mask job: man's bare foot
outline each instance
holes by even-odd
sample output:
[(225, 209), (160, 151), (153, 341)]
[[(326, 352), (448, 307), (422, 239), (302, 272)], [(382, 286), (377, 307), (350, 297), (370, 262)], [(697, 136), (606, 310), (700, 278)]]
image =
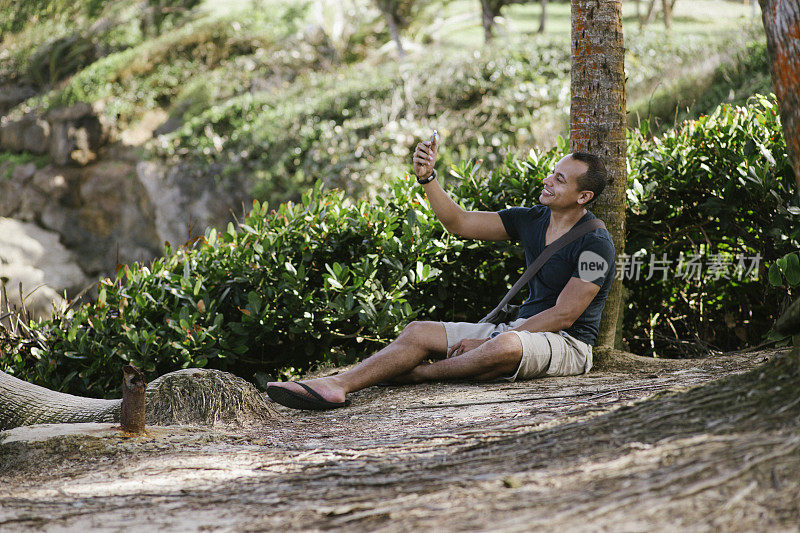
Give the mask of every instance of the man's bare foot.
[[(336, 384), (332, 377), (319, 378), (308, 380), (302, 380), (303, 383), (310, 387), (326, 400), (330, 402), (337, 403), (344, 402), (346, 394), (345, 389)], [(307, 396), (312, 397), (309, 392), (295, 382), (289, 381), (287, 382), (272, 382), (268, 383), (268, 387), (274, 386), (278, 387), (282, 387)]]

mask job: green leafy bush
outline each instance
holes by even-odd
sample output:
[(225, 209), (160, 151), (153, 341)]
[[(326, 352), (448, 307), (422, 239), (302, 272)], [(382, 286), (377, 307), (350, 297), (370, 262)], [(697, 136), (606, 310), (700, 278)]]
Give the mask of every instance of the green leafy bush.
[[(664, 257), (674, 263), (665, 281), (660, 271), (649, 281), (628, 280), (629, 301), (625, 315), (626, 339), (636, 353), (696, 354), (707, 348), (730, 350), (749, 344), (757, 344), (789, 299), (789, 293), (774, 290), (767, 282), (767, 266), (800, 247), (800, 208), (793, 192), (794, 180), (774, 98), (753, 97), (747, 107), (721, 106), (713, 113), (682, 125), (658, 138), (648, 140), (640, 132), (629, 137), (630, 170), (629, 174), (627, 254), (642, 253), (647, 266)], [(688, 261), (693, 253), (702, 266), (698, 280)], [(684, 253), (684, 277), (676, 276), (675, 265)], [(758, 270), (747, 276), (742, 276), (756, 262)], [(757, 261), (740, 259), (761, 256)]]
[(774, 287), (797, 288), (800, 284), (800, 255), (797, 253), (790, 253), (778, 259), (770, 265), (768, 273), (769, 284)]
[(328, 186), (342, 188), (355, 197), (378, 193), (385, 181), (404, 171), (417, 140), (429, 136), (435, 127), (443, 138), (440, 154), (444, 164), (480, 156), (488, 167), (500, 166), (507, 154), (535, 145), (540, 127), (551, 131), (568, 109), (568, 81), (569, 49), (562, 40), (542, 41), (510, 52), (494, 50), (450, 58), (430, 59), (414, 65), (388, 63), (377, 66), (358, 64), (336, 73), (313, 74), (297, 80), (291, 87), (231, 98), (188, 120), (181, 129), (158, 140), (158, 155), (186, 160), (204, 172), (224, 166), (226, 174), (240, 174), (256, 178), (255, 196), (273, 203), (287, 199), (296, 199), (320, 177)]
[[(517, 244), (466, 241), (445, 233), (411, 178), (394, 179), (373, 201), (351, 202), (341, 190), (324, 191), (320, 181), (296, 203), (282, 203), (275, 212), (259, 202), (238, 228), (231, 224), (224, 233), (211, 228), (201, 240), (166, 252), (149, 266), (135, 264), (122, 268), (114, 279), (101, 282), (98, 302), (70, 311), (69, 315), (31, 325), (36, 342), (5, 338), (0, 343), (0, 368), (24, 379), (74, 393), (108, 396), (118, 395), (119, 369), (128, 360), (145, 369), (150, 377), (187, 366), (207, 366), (229, 370), (260, 383), (287, 367), (303, 369), (317, 361), (347, 363), (365, 356), (390, 339), (411, 319), (476, 320), (491, 308), (524, 268), (523, 252)], [(762, 255), (761, 267), (798, 248), (797, 204), (790, 205), (792, 181), (774, 102), (760, 97), (745, 108), (726, 107), (657, 139), (648, 140), (640, 133), (631, 133), (627, 252), (640, 250), (677, 257), (678, 253)], [(681, 348), (661, 339), (674, 328), (682, 339), (693, 339), (696, 332), (704, 342), (725, 348), (756, 342), (772, 323), (786, 294), (769, 286), (765, 274), (757, 280), (686, 280), (673, 277), (630, 283), (623, 336), (638, 352), (679, 353)], [(568, 147), (562, 138), (556, 147), (545, 153), (533, 151), (524, 160), (508, 156), (497, 170), (485, 174), (474, 161), (451, 167), (447, 188), (466, 209), (492, 210), (535, 203), (543, 179)], [(736, 324), (727, 325), (728, 315), (741, 322), (746, 338), (737, 337)]]
[[(393, 182), (388, 193), (372, 202), (348, 203), (341, 191), (322, 192), (320, 184), (304, 195), (302, 203), (283, 203), (275, 212), (258, 203), (237, 230), (232, 224), (224, 233), (212, 229), (192, 246), (165, 250), (165, 256), (146, 266), (136, 264), (122, 268), (115, 279), (101, 282), (98, 303), (79, 307), (67, 316), (34, 325), (39, 336), (47, 340), (47, 348), (21, 343), (4, 349), (1, 367), (21, 377), (67, 391), (104, 395), (116, 394), (119, 368), (127, 360), (145, 369), (151, 376), (187, 366), (209, 366), (237, 372), (261, 383), (283, 367), (305, 368), (314, 361), (352, 362), (395, 335), (412, 318), (475, 319), (496, 302), (496, 293), (486, 288), (505, 286), (524, 262), (515, 246), (465, 242), (446, 233), (429, 210), (418, 186), (409, 178)], [(466, 208), (496, 209), (510, 201), (534, 198), (542, 175), (555, 158), (555, 149), (548, 155), (509, 161), (502, 171), (481, 178), (473, 164), (452, 171), (461, 181), (455, 195), (468, 199)]]
[[(417, 140), (429, 137), (435, 127), (442, 138), (440, 156), (444, 165), (471, 158), (481, 158), (486, 168), (500, 167), (508, 154), (524, 154), (533, 146), (551, 146), (557, 133), (568, 129), (570, 44), (560, 36), (539, 36), (502, 49), (492, 48), (416, 58), (406, 63), (354, 63), (334, 72), (300, 75), (291, 84), (274, 89), (220, 98), (205, 110), (187, 119), (182, 128), (157, 140), (155, 148), (159, 157), (183, 161), (201, 173), (215, 173), (224, 166), (224, 180), (242, 176), (255, 180), (254, 197), (273, 203), (294, 199), (319, 179), (354, 196), (375, 196), (387, 180), (404, 171)], [(631, 63), (628, 89), (632, 99), (651, 93), (653, 86), (669, 72), (681, 70), (691, 57), (725, 48), (742, 49), (754, 37), (750, 33), (712, 43), (701, 37), (683, 39), (680, 43), (640, 34), (627, 40), (626, 61)]]

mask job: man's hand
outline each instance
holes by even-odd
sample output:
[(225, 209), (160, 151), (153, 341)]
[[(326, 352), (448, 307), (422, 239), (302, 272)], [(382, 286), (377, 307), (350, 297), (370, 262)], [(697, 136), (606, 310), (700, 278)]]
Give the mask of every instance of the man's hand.
[(438, 135), (433, 142), (429, 141), (424, 141), (417, 144), (413, 159), (413, 169), (418, 179), (426, 179), (432, 174), (438, 153)]
[(472, 350), (478, 347), (490, 339), (463, 339), (451, 347), (447, 354), (446, 358), (456, 357)]

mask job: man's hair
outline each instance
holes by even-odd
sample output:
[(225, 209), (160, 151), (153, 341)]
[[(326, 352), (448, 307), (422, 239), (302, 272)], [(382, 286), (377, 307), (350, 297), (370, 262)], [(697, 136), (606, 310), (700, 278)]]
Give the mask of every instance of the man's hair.
[(596, 155), (584, 152), (574, 152), (570, 156), (576, 160), (587, 164), (588, 167), (586, 172), (577, 178), (577, 183), (580, 190), (589, 190), (594, 193), (593, 197), (585, 206), (591, 205), (600, 195), (610, 180), (605, 166), (601, 159)]

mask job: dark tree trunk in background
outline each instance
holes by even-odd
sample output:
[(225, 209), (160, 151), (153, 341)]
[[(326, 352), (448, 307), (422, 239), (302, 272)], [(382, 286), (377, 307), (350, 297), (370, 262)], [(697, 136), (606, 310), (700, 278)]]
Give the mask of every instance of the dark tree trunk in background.
[(495, 13), (493, 7), (493, 2), (490, 0), (481, 0), (482, 26), (483, 24), (485, 43), (490, 43), (493, 38), (493, 30)]
[(541, 0), (541, 11), (540, 22), (539, 27), (537, 33), (541, 34), (545, 32), (546, 18), (546, 12), (547, 0)]
[[(639, 17), (639, 25), (641, 31), (645, 26), (651, 22), (653, 16), (656, 0), (650, 0), (647, 6), (647, 10), (644, 15)], [(637, 12), (638, 14), (638, 7)]]
[(390, 33), (391, 37), (396, 43), (398, 50), (398, 54), (401, 58), (405, 56), (405, 51), (402, 44), (398, 22), (397, 21), (392, 13), (384, 13), (386, 18)]
[(667, 30), (671, 30), (672, 16), (672, 10), (674, 3), (669, 0), (662, 0), (662, 5), (665, 27)]
[(796, 0), (760, 0), (770, 62), (771, 76), (780, 107), (780, 115), (789, 156), (793, 165), (799, 194), (800, 196), (800, 2)]
[(374, 5), (378, 8), (384, 17), (392, 40), (396, 43), (399, 57), (405, 57), (405, 52), (401, 39), (401, 33), (413, 20), (419, 14), (417, 0), (373, 0)]
[[(571, 102), (570, 117), (570, 150), (590, 152), (602, 158), (612, 181), (591, 209), (606, 225), (613, 239), (617, 254), (624, 253), (626, 170), (626, 111), (623, 34), (622, 29), (621, 0), (572, 0), (571, 18), (572, 30)], [(614, 280), (603, 312), (597, 346), (613, 347), (622, 295), (620, 280)]]
[(504, 6), (514, 3), (525, 3), (525, 0), (480, 0), (485, 42), (488, 43), (492, 41), (494, 36), (495, 17), (499, 16), (501, 11)]

